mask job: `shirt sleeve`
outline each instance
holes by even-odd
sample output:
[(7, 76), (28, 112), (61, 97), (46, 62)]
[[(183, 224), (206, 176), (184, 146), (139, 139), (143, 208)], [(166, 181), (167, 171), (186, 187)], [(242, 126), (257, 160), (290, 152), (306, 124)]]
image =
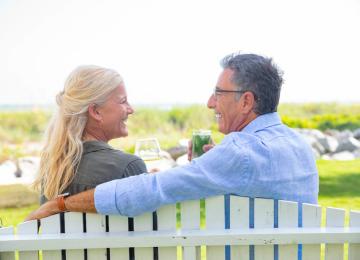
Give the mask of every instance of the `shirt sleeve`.
[(95, 194), (95, 206), (98, 212), (104, 214), (119, 214), (129, 216), (135, 216), (144, 212), (153, 211), (162, 205), (174, 203), (179, 201), (197, 199), (222, 194), (233, 193), (243, 186), (244, 190), (247, 186), (248, 178), (245, 174), (248, 166), (247, 157), (243, 150), (238, 148), (232, 142), (227, 142), (222, 145), (217, 146), (199, 158), (193, 160), (190, 164), (154, 174), (143, 174), (102, 184), (96, 187)]

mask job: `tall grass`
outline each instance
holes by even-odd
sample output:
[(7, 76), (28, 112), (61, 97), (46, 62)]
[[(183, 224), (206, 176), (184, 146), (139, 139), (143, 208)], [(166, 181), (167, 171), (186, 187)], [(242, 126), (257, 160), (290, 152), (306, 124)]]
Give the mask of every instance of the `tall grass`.
[[(223, 136), (218, 132), (213, 111), (208, 109), (205, 105), (192, 105), (184, 107), (174, 107), (168, 110), (142, 107), (136, 108), (136, 113), (130, 117), (128, 122), (129, 134), (129, 138), (123, 138), (113, 141), (114, 145), (126, 151), (132, 152), (134, 148), (135, 139), (153, 136), (159, 139), (163, 149), (166, 149), (177, 144), (178, 140), (182, 138), (189, 138), (193, 129), (212, 129), (215, 141), (219, 142)], [(304, 128), (315, 128), (323, 130), (330, 128), (339, 130), (348, 129), (352, 130), (360, 127), (360, 104), (353, 104), (349, 105), (341, 104), (323, 103), (325, 104), (281, 104), (279, 108), (279, 114), (281, 115), (283, 122), (291, 127)], [(37, 142), (41, 141), (44, 131), (53, 111), (49, 110), (6, 111), (0, 112), (0, 161), (11, 157), (19, 157), (22, 144), (28, 142)], [(9, 143), (18, 145), (9, 147)]]

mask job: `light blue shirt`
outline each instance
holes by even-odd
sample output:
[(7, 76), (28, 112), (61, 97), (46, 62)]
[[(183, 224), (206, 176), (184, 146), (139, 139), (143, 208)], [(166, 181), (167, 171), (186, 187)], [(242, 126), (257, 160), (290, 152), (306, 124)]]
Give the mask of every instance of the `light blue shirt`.
[(95, 190), (95, 207), (98, 212), (104, 214), (119, 214), (127, 216), (135, 216), (145, 212), (156, 210), (160, 206), (186, 200), (196, 199), (223, 194), (234, 194), (242, 196), (279, 199), (310, 203), (317, 203), (318, 191), (318, 175), (314, 158), (311, 148), (300, 135), (281, 123), (280, 118), (276, 112), (259, 116), (239, 132), (234, 132), (226, 135), (221, 143), (200, 157), (193, 160), (190, 164), (154, 174), (143, 174), (109, 182), (97, 186)]

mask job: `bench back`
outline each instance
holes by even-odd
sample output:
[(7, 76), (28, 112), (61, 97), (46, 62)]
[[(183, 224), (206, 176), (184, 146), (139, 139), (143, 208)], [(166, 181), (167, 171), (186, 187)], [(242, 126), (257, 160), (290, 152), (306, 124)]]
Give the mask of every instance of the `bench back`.
[(0, 228), (0, 260), (14, 260), (16, 250), (19, 258), (28, 260), (39, 259), (39, 249), (43, 260), (104, 259), (174, 260), (178, 259), (191, 260), (223, 260), (227, 259), (270, 260), (296, 260), (300, 254), (303, 259), (320, 259), (321, 243), (326, 243), (326, 260), (344, 259), (344, 243), (349, 243), (349, 260), (360, 259), (360, 212), (350, 211), (350, 229), (344, 229), (345, 209), (326, 208), (326, 229), (321, 229), (322, 209), (319, 205), (304, 204), (300, 205), (295, 202), (277, 200), (240, 197), (227, 195), (208, 198), (203, 200), (189, 201), (162, 207), (155, 213), (148, 213), (132, 218), (120, 216), (107, 216), (98, 214), (68, 213), (51, 216), (40, 221), (30, 221), (18, 225), (15, 237), (13, 228)]

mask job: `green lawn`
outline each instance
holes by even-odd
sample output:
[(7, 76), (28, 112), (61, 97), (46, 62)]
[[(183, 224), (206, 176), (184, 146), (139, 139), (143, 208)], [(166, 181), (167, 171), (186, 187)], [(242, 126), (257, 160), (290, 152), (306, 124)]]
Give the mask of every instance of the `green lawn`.
[[(317, 162), (320, 178), (320, 185), (319, 204), (328, 207), (334, 207), (347, 209), (360, 210), (360, 160), (346, 161), (327, 161), (321, 160)], [(15, 225), (23, 220), (26, 216), (28, 214), (37, 207), (37, 195), (24, 186), (18, 185), (13, 185), (9, 186), (0, 186), (0, 217), (4, 226)], [(346, 221), (348, 223), (348, 212), (347, 210)]]

